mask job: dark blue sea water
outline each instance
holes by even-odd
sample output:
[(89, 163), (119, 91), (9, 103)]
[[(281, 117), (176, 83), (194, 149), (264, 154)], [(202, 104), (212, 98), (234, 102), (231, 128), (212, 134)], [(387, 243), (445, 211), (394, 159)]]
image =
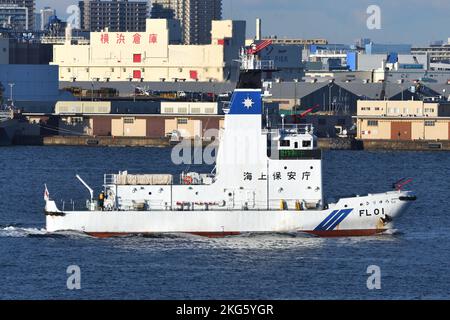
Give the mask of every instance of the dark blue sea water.
[[(128, 237), (102, 240), (76, 234), (54, 235), (44, 232), (43, 197), (43, 186), (46, 182), (53, 198), (80, 201), (89, 196), (75, 177), (77, 173), (98, 190), (102, 183), (103, 173), (128, 169), (132, 172), (158, 173), (163, 172), (180, 173), (185, 167), (170, 167), (170, 149), (145, 149), (48, 147), (0, 147), (0, 299), (450, 299), (450, 157), (448, 153), (424, 153), (331, 151), (324, 154), (324, 182), (327, 195), (331, 197), (356, 193), (381, 192), (388, 190), (396, 179), (412, 176), (419, 199), (397, 225), (398, 231), (391, 235), (363, 238), (319, 239), (296, 234), (284, 235), (249, 235), (219, 239), (209, 239), (191, 236), (141, 237)], [(381, 269), (381, 290), (368, 290), (366, 285), (368, 265), (378, 265)], [(71, 265), (78, 265), (81, 270), (81, 290), (68, 290), (66, 268)], [(210, 167), (193, 168), (208, 172)]]

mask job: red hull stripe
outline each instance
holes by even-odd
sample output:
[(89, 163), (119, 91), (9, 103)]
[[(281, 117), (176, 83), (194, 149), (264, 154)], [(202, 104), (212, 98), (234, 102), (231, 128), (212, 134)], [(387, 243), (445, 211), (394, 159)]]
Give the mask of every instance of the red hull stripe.
[(100, 238), (109, 238), (114, 237), (127, 236), (131, 234), (132, 233), (86, 233), (89, 235), (93, 237)]
[[(341, 230), (319, 231), (302, 231), (305, 233), (311, 234), (320, 237), (349, 237), (368, 236), (372, 236), (387, 231), (383, 229), (366, 229), (364, 230)], [(241, 234), (240, 232), (189, 232), (188, 234), (211, 238), (220, 238), (230, 236), (237, 236)], [(131, 235), (134, 233), (87, 233), (91, 236), (99, 238), (107, 238), (123, 236)]]
[(314, 235), (320, 237), (352, 237), (371, 236), (385, 232), (387, 230), (381, 229), (367, 229), (363, 230), (341, 230), (319, 231), (305, 231), (306, 233)]

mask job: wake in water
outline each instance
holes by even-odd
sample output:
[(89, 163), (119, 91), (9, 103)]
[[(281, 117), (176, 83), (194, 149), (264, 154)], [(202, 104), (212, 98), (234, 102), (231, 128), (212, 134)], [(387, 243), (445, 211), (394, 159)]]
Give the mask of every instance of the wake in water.
[(90, 237), (82, 233), (72, 232), (62, 232), (54, 233), (48, 232), (45, 229), (20, 227), (19, 225), (13, 225), (9, 226), (0, 226), (0, 237), (19, 238), (30, 237), (47, 237), (51, 238), (72, 237)]
[(0, 237), (15, 237), (17, 238), (22, 237), (26, 237), (34, 235), (44, 235), (47, 233), (46, 230), (42, 229), (32, 228), (24, 228), (16, 226), (8, 226), (4, 227), (0, 227)]

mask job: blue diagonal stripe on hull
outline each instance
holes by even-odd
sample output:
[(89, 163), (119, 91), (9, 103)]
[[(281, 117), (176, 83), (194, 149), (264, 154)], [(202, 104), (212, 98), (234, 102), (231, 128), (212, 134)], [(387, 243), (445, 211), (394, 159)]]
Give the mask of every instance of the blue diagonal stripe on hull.
[(326, 225), (328, 221), (332, 219), (335, 215), (339, 213), (339, 210), (336, 210), (332, 212), (321, 224), (317, 226), (315, 230), (317, 231), (326, 230), (324, 229), (325, 223)]
[(323, 230), (329, 230), (329, 227), (333, 225), (336, 221), (338, 221), (343, 214), (344, 214), (344, 210), (340, 210), (336, 215), (323, 226)]
[(349, 214), (354, 210), (352, 209), (345, 209), (347, 210), (342, 210), (340, 213), (340, 217), (331, 225), (329, 226), (327, 230), (330, 231), (334, 230)]

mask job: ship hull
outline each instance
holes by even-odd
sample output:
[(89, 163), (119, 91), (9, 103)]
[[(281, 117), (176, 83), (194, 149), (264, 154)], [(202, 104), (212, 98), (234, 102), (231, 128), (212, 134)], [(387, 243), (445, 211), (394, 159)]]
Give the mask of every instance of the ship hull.
[(0, 146), (7, 146), (12, 145), (16, 129), (17, 129), (17, 121), (12, 119), (11, 120), (7, 120), (0, 122)]
[(413, 199), (409, 194), (396, 192), (341, 200), (335, 205), (327, 210), (307, 211), (106, 211), (47, 212), (47, 231), (51, 232), (66, 231), (76, 231), (86, 233), (98, 237), (106, 237), (135, 234), (185, 233), (211, 237), (219, 237), (249, 233), (273, 233), (302, 232), (321, 237), (368, 236), (382, 233), (394, 227), (394, 221), (406, 211)]

